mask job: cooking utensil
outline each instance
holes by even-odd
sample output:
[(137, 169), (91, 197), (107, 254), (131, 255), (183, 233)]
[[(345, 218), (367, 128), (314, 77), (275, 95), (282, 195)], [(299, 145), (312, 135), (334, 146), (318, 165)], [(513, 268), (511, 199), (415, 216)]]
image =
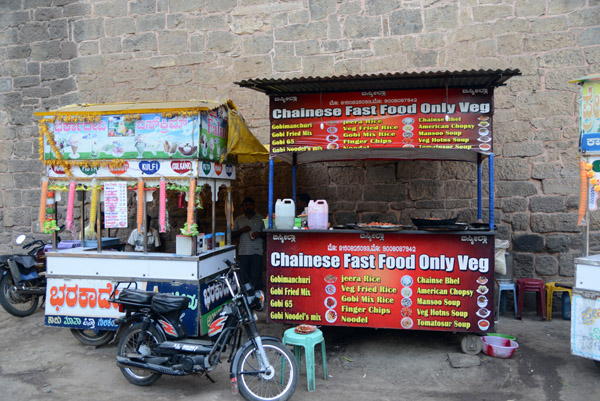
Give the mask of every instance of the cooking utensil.
[(446, 225), (450, 225), (456, 223), (457, 219), (456, 217), (454, 218), (445, 219), (427, 218), (411, 218), (414, 224), (419, 228), (432, 227), (432, 226), (437, 227)]

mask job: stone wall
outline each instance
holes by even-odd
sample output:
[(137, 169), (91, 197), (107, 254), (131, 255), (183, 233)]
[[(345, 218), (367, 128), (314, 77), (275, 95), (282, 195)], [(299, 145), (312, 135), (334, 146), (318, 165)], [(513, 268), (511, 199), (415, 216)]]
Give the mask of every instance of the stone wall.
[[(236, 86), (234, 81), (252, 78), (280, 78), (434, 70), (491, 69), (521, 69), (523, 76), (510, 79), (507, 86), (495, 91), (496, 217), (501, 237), (511, 239), (518, 275), (551, 278), (573, 275), (573, 259), (582, 253), (582, 232), (576, 225), (578, 197), (577, 156), (578, 121), (578, 87), (566, 81), (594, 72), (600, 60), (600, 6), (597, 0), (240, 0), (24, 0), (0, 2), (0, 252), (10, 251), (10, 241), (20, 232), (32, 233), (36, 220), (42, 164), (38, 159), (37, 129), (33, 113), (75, 103), (233, 98), (258, 138), (266, 143), (269, 134), (268, 99), (263, 94)], [(336, 223), (379, 218), (406, 223), (411, 215), (458, 214), (464, 222), (475, 218), (474, 167), (451, 163), (400, 162), (339, 163), (299, 167), (299, 189), (328, 200)], [(257, 164), (243, 167), (233, 198), (237, 201), (249, 193), (256, 198), (260, 212), (266, 213), (267, 168)], [(277, 198), (291, 195), (289, 168), (277, 164)], [(592, 225), (592, 248), (600, 248), (597, 239), (598, 223)]]

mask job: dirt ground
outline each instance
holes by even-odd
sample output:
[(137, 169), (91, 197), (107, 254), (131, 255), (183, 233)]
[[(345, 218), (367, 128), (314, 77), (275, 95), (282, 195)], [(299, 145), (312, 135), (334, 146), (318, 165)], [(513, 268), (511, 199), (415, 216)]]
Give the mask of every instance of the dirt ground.
[[(319, 400), (338, 401), (361, 400), (457, 400), (584, 401), (600, 399), (600, 369), (590, 360), (570, 355), (570, 322), (562, 320), (557, 313), (551, 322), (544, 322), (532, 312), (519, 321), (507, 315), (500, 318), (496, 331), (516, 336), (521, 347), (511, 359), (498, 359), (481, 354), (467, 359), (476, 366), (460, 368), (451, 367), (450, 357), (465, 356), (460, 350), (460, 337), (451, 333), (437, 332), (334, 328), (324, 328), (329, 378), (324, 381), (319, 359), (317, 363), (316, 392), (307, 392), (305, 371), (301, 373), (297, 390), (291, 400)], [(128, 400), (244, 400), (241, 396), (232, 394), (229, 385), (228, 364), (224, 363), (210, 376), (218, 382), (213, 384), (202, 376), (175, 377), (164, 376), (150, 387), (138, 387), (127, 382), (115, 364), (116, 344), (110, 344), (99, 348), (82, 345), (65, 329), (43, 326), (44, 311), (40, 308), (34, 315), (24, 318), (15, 318), (0, 308), (0, 400), (113, 400), (117, 397)], [(267, 324), (264, 312), (259, 316), (261, 334), (280, 336), (286, 327), (278, 324)]]

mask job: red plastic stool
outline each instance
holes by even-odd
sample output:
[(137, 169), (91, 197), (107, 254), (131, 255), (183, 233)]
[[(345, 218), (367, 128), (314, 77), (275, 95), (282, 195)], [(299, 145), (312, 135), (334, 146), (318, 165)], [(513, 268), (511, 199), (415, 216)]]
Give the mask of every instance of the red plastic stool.
[(526, 291), (538, 292), (537, 314), (542, 316), (542, 320), (546, 320), (546, 303), (545, 284), (543, 280), (539, 279), (517, 279), (516, 284), (518, 303), (517, 318), (522, 319), (524, 296)]

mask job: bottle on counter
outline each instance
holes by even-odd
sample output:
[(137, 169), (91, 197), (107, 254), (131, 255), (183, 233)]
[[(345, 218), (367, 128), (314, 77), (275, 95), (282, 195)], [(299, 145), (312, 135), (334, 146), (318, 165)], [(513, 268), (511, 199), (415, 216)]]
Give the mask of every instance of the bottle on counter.
[(324, 230), (328, 228), (328, 203), (324, 200), (315, 200), (317, 201), (310, 200), (308, 207), (308, 229)]
[(294, 226), (295, 220), (295, 205), (293, 199), (277, 199), (275, 207), (275, 214), (277, 217), (275, 221), (275, 229), (291, 230)]

